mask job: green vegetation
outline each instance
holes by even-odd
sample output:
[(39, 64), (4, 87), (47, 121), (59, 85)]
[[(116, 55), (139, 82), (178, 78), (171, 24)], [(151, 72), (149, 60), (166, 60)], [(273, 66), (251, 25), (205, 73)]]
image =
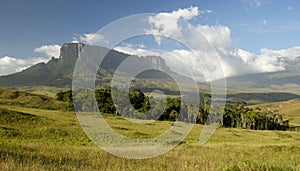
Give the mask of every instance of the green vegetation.
[[(87, 138), (81, 129), (74, 113), (68, 112), (38, 109), (33, 109), (14, 106), (2, 106), (0, 121), (0, 134), (1, 138), (0, 145), (0, 164), (2, 169), (31, 170), (76, 170), (183, 170), (300, 170), (300, 163), (299, 132), (279, 131), (255, 131), (242, 129), (226, 128), (219, 128), (206, 144), (201, 146), (197, 144), (200, 133), (202, 129), (202, 125), (196, 125), (191, 132), (179, 146), (167, 153), (160, 156), (149, 159), (144, 159), (136, 160), (120, 158), (107, 153), (100, 149)], [(162, 121), (157, 121), (147, 125), (131, 123), (121, 117), (110, 115), (104, 115), (106, 121), (110, 124), (113, 129), (126, 136), (137, 138), (145, 138), (154, 136), (160, 134), (171, 126), (172, 122)], [(13, 120), (8, 121), (7, 117), (9, 112)]]
[(69, 104), (65, 102), (58, 101), (54, 98), (49, 97), (42, 95), (33, 94), (26, 92), (21, 91), (13, 90), (0, 89), (0, 105), (14, 105), (32, 108), (48, 109), (57, 110), (69, 110)]
[[(74, 112), (68, 111), (33, 108), (17, 102), (21, 100), (23, 95), (13, 100), (17, 101), (13, 103), (7, 103), (3, 101), (0, 107), (0, 160), (1, 170), (224, 170), (300, 170), (300, 132), (290, 131), (273, 131), (263, 130), (259, 131), (247, 129), (227, 128), (218, 128), (211, 138), (203, 145), (198, 145), (199, 136), (204, 125), (196, 124), (188, 136), (184, 139), (180, 145), (167, 153), (153, 158), (136, 160), (117, 157), (110, 154), (100, 149), (85, 135), (78, 122)], [(114, 130), (123, 135), (134, 138), (147, 138), (156, 136), (161, 134), (172, 126), (173, 121), (156, 121), (146, 124), (139, 124), (131, 122), (118, 115), (102, 114), (106, 121)], [(135, 106), (137, 110), (144, 108), (147, 97), (137, 90), (131, 91), (131, 97), (142, 97), (137, 101), (145, 103), (141, 106), (137, 103)], [(53, 102), (67, 104), (69, 103), (69, 95), (59, 97), (63, 102), (50, 98)], [(169, 99), (170, 112), (176, 108), (176, 99)], [(108, 89), (98, 90), (99, 95), (106, 95), (102, 98), (108, 98), (109, 93)], [(8, 97), (8, 94), (14, 95), (13, 91), (8, 91), (2, 93), (2, 97)], [(38, 98), (31, 98), (32, 102), (39, 101)], [(29, 98), (34, 94), (28, 94)], [(25, 92), (19, 92), (20, 95)]]
[[(300, 100), (260, 105), (253, 107), (247, 107), (242, 103), (230, 104), (226, 106), (223, 116), (220, 120), (220, 126), (205, 145), (198, 145), (199, 136), (210, 111), (209, 104), (209, 94), (203, 94), (203, 103), (199, 105), (195, 113), (186, 114), (186, 108), (191, 107), (185, 104), (181, 105), (180, 96), (177, 84), (172, 79), (161, 73), (152, 71), (138, 75), (131, 85), (132, 89), (129, 94), (130, 102), (135, 110), (129, 111), (121, 106), (113, 106), (110, 89), (102, 89), (106, 86), (110, 86), (112, 75), (122, 61), (126, 59), (128, 55), (111, 50), (97, 71), (95, 85), (98, 89), (95, 93), (97, 100), (98, 106), (108, 124), (117, 132), (131, 138), (148, 138), (162, 134), (172, 126), (175, 120), (188, 122), (194, 118), (197, 123), (191, 132), (176, 148), (165, 154), (149, 159), (134, 160), (116, 157), (98, 148), (84, 133), (74, 113), (71, 93), (69, 89), (71, 86), (74, 66), (80, 50), (79, 44), (65, 44), (62, 49), (62, 54), (59, 59), (52, 58), (49, 62), (37, 64), (21, 72), (0, 77), (0, 86), (14, 89), (10, 90), (0, 89), (0, 170), (229, 170), (300, 170), (300, 132), (286, 130), (289, 125), (285, 119), (289, 119), (292, 124), (300, 126)], [(227, 79), (228, 86), (238, 86), (228, 90), (229, 98), (231, 102), (242, 100), (250, 104), (284, 101), (300, 97), (299, 73), (282, 72), (258, 74)], [(159, 101), (154, 105), (149, 93), (158, 88), (169, 95), (165, 103), (166, 109), (161, 110), (163, 103)], [(145, 124), (138, 124), (130, 122), (121, 116), (141, 119), (158, 118), (158, 120)], [(203, 92), (210, 93), (211, 89), (210, 84), (204, 83), (198, 83), (199, 89)], [(122, 92), (115, 92), (120, 102), (124, 101)], [(149, 63), (149, 59), (143, 58), (136, 58), (142, 63)], [(81, 101), (79, 105), (83, 107), (88, 107), (88, 102)], [(120, 113), (116, 112), (116, 107), (125, 109)], [(168, 69), (161, 60), (161, 68)], [(141, 91), (133, 88), (144, 87)], [(154, 117), (161, 112), (162, 116)], [(283, 117), (278, 113), (286, 113)]]
[(57, 93), (61, 91), (66, 91), (70, 89), (66, 87), (62, 88), (60, 87), (44, 86), (14, 86), (12, 87), (7, 88), (9, 89), (23, 91), (25, 91), (29, 93), (35, 94), (42, 95), (54, 98), (56, 98)]
[(300, 99), (293, 99), (295, 100), (283, 101), (284, 102), (269, 103), (261, 104), (252, 106), (250, 106), (254, 108), (258, 107), (262, 109), (263, 110), (276, 110), (281, 113), (287, 118), (289, 118), (289, 120), (292, 125), (296, 125), (300, 126)]
[[(202, 100), (201, 104), (197, 105), (198, 110), (194, 113), (188, 112), (188, 108), (195, 107), (187, 104), (182, 104), (180, 98), (167, 98), (165, 108), (163, 106), (163, 101), (158, 101), (153, 105), (151, 107), (150, 101), (154, 98), (146, 96), (142, 91), (135, 89), (130, 90), (129, 99), (132, 106), (135, 110), (133, 111), (126, 106), (120, 106), (126, 103), (127, 99), (126, 98), (127, 94), (124, 92), (113, 90), (118, 102), (116, 103), (113, 102), (111, 88), (105, 88), (95, 91), (95, 96), (97, 103), (100, 112), (121, 115), (117, 112), (115, 104), (121, 109), (122, 116), (131, 118), (142, 119), (149, 119), (156, 118), (160, 120), (171, 121), (175, 121), (177, 120), (185, 122), (192, 122), (194, 118), (198, 124), (206, 124), (210, 111), (210, 94), (202, 94)], [(218, 117), (220, 121), (220, 126), (227, 127), (238, 128), (236, 127), (258, 130), (285, 130), (289, 129), (289, 120), (284, 120), (283, 116), (275, 111), (267, 110), (262, 111), (258, 108), (254, 109), (246, 107), (244, 102), (238, 102), (233, 105), (226, 105), (223, 116), (221, 118), (219, 113), (213, 113), (214, 117)], [(65, 92), (59, 92), (57, 95), (59, 101), (69, 102), (71, 108), (73, 108), (72, 103), (72, 93), (70, 90)], [(154, 116), (158, 114), (162, 115), (158, 117)], [(81, 104), (82, 108), (86, 105)]]
[(223, 126), (236, 128), (237, 127), (252, 129), (257, 130), (285, 130), (289, 129), (289, 121), (287, 120), (283, 120), (283, 116), (279, 114), (275, 111), (269, 110), (267, 111), (263, 111), (259, 108), (254, 108), (256, 109), (245, 107), (245, 104), (247, 103), (239, 102), (234, 105), (228, 105), (225, 107), (222, 122), (221, 120)]

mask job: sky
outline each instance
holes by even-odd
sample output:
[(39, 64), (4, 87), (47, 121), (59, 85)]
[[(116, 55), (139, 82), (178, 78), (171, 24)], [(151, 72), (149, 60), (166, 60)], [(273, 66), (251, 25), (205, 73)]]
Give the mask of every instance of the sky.
[[(102, 39), (101, 35), (94, 35), (98, 30), (114, 21), (127, 16), (144, 13), (153, 13), (157, 14), (149, 23), (153, 25), (153, 31), (163, 34), (179, 34), (180, 30), (174, 30), (174, 24), (168, 19), (162, 24), (162, 16), (170, 16), (175, 17), (174, 21), (183, 20), (188, 22), (204, 35), (208, 42), (212, 44), (220, 57), (225, 76), (232, 76), (251, 73), (285, 70), (285, 66), (279, 62), (278, 57), (287, 57), (291, 58), (300, 56), (300, 0), (230, 0), (226, 1), (212, 0), (208, 1), (196, 0), (183, 1), (159, 0), (150, 1), (146, 0), (103, 0), (73, 1), (67, 0), (63, 1), (57, 0), (48, 1), (40, 0), (2, 0), (0, 6), (0, 75), (5, 75), (20, 71), (39, 62), (47, 62), (52, 56), (58, 57), (60, 48), (64, 43), (73, 42), (93, 43)], [(140, 55), (140, 52), (164, 56), (167, 62), (171, 63), (170, 54), (189, 65), (192, 59), (185, 57), (191, 52), (185, 49), (169, 49), (167, 53), (158, 52), (154, 53), (145, 47), (147, 42), (135, 45), (127, 43), (115, 49), (128, 53)], [(159, 46), (159, 42), (156, 36), (155, 41)], [(209, 59), (202, 59), (209, 63)]]

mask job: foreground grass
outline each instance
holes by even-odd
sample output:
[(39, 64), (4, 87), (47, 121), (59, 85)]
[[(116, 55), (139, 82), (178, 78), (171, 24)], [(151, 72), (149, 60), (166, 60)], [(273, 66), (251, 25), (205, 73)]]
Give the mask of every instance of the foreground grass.
[[(258, 131), (239, 129), (223, 128), (219, 128), (206, 144), (202, 145), (198, 145), (198, 140), (202, 127), (201, 125), (196, 125), (191, 132), (180, 145), (167, 153), (154, 158), (135, 160), (122, 158), (114, 156), (100, 149), (86, 137), (78, 123), (75, 114), (71, 112), (66, 112), (49, 110), (35, 109), (13, 106), (1, 106), (2, 112), (6, 110), (12, 110), (16, 112), (9, 118), (1, 114), (0, 121), (0, 164), (2, 170), (94, 170), (300, 170), (300, 132), (270, 131)], [(108, 115), (105, 115), (106, 121), (117, 131), (122, 134), (136, 138), (143, 138), (152, 137), (162, 133), (162, 130), (166, 130), (173, 124), (170, 122), (156, 122), (146, 125), (141, 125), (130, 123), (124, 119)]]

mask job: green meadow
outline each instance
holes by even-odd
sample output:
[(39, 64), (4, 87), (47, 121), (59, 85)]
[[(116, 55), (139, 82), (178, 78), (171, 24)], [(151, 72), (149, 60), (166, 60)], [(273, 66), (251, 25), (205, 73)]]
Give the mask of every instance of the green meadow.
[[(235, 128), (218, 128), (211, 138), (203, 145), (198, 145), (198, 141), (203, 125), (195, 125), (189, 135), (177, 147), (166, 153), (156, 157), (147, 159), (129, 159), (117, 157), (102, 150), (87, 137), (81, 128), (74, 112), (58, 110), (40, 109), (13, 104), (0, 106), (0, 160), (1, 170), (231, 170), (300, 170), (300, 132), (286, 131), (258, 131)], [(103, 115), (105, 119), (111, 126), (115, 130), (123, 135), (135, 138), (143, 138), (152, 137), (161, 134), (163, 130), (167, 130), (172, 124), (172, 122), (164, 121), (156, 121), (147, 125), (131, 123), (121, 117), (110, 115)]]

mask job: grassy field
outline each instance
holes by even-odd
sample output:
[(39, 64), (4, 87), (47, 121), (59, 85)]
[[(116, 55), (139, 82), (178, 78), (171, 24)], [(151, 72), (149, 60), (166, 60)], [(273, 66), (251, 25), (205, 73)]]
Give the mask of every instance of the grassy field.
[(65, 87), (63, 88), (59, 87), (47, 86), (17, 86), (15, 87), (8, 87), (8, 89), (24, 91), (31, 93), (32, 93), (40, 95), (44, 95), (46, 96), (55, 98), (57, 93), (60, 91), (66, 91), (70, 89), (70, 88)]
[(279, 113), (283, 114), (285, 118), (288, 118), (290, 122), (290, 124), (300, 126), (300, 99), (297, 99), (293, 100), (283, 102), (269, 103), (268, 103), (251, 106), (254, 107), (259, 107), (263, 109), (270, 110), (270, 109), (279, 111)]
[[(300, 170), (300, 132), (268, 131), (257, 131), (241, 129), (218, 128), (208, 142), (202, 146), (198, 145), (198, 140), (202, 127), (201, 125), (196, 125), (191, 132), (180, 145), (167, 153), (154, 158), (134, 160), (117, 157), (105, 152), (99, 148), (85, 136), (77, 120), (76, 115), (72, 112), (28, 108), (24, 107), (7, 105), (2, 105), (0, 111), (0, 160), (1, 170), (296, 170)], [(150, 125), (142, 125), (130, 123), (126, 120), (119, 117), (109, 115), (105, 115), (105, 119), (115, 130), (124, 135), (136, 138), (143, 138), (152, 137), (159, 134), (170, 127), (172, 123), (156, 121)]]

